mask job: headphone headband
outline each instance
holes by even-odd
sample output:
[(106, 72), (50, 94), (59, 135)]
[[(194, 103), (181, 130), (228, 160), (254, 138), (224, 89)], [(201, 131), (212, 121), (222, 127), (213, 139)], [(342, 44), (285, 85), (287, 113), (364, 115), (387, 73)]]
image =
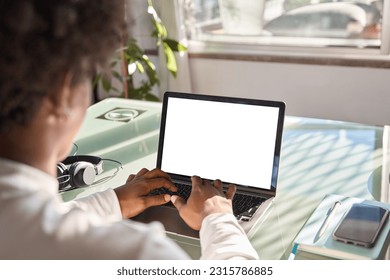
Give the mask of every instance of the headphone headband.
[(61, 162), (65, 165), (69, 165), (73, 164), (77, 162), (82, 162), (82, 161), (91, 163), (92, 164), (93, 164), (97, 175), (102, 173), (103, 171), (103, 161), (100, 157), (94, 156), (85, 155), (81, 155), (79, 156), (70, 156), (68, 157), (64, 160)]
[[(60, 192), (69, 190), (81, 187), (89, 186), (95, 183), (100, 183), (106, 180), (114, 177), (119, 171), (119, 167), (123, 169), (122, 164), (118, 161), (110, 159), (103, 159), (96, 156), (84, 155), (78, 156), (70, 156), (66, 158), (61, 162), (57, 163), (57, 179), (59, 183), (59, 190)], [(112, 175), (99, 180), (100, 181), (95, 182), (95, 176), (103, 173), (103, 161), (111, 161), (119, 164), (116, 172)]]

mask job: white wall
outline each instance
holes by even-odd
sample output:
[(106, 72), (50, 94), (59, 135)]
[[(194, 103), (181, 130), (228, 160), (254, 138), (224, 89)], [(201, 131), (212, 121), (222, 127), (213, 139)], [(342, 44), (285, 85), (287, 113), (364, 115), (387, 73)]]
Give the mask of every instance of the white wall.
[(221, 95), (280, 100), (286, 102), (288, 115), (323, 118), (381, 125), (390, 123), (390, 69), (381, 69), (333, 66), (306, 65), (277, 63), (255, 62), (192, 58), (190, 62), (190, 69), (193, 92)]

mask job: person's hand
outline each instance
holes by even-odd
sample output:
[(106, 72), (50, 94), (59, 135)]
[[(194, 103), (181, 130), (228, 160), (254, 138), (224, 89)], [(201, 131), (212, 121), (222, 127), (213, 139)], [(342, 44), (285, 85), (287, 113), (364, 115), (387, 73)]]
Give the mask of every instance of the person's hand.
[(169, 194), (153, 195), (154, 196), (147, 195), (153, 190), (162, 187), (164, 187), (174, 192), (178, 191), (171, 181), (169, 175), (159, 169), (154, 169), (150, 171), (147, 169), (143, 168), (135, 175), (133, 174), (128, 177), (126, 184), (114, 190), (118, 198), (122, 213), (123, 218), (130, 218), (139, 214), (149, 207), (165, 204), (170, 201), (171, 197)]
[(232, 200), (236, 191), (236, 187), (233, 185), (229, 185), (226, 194), (224, 194), (222, 181), (218, 180), (214, 181), (213, 186), (209, 181), (203, 180), (197, 176), (192, 176), (192, 189), (191, 194), (187, 201), (180, 197), (175, 195), (172, 196), (171, 201), (178, 210), (180, 215), (187, 224), (187, 225), (196, 230), (200, 229), (203, 219), (210, 214), (219, 213), (232, 213)]

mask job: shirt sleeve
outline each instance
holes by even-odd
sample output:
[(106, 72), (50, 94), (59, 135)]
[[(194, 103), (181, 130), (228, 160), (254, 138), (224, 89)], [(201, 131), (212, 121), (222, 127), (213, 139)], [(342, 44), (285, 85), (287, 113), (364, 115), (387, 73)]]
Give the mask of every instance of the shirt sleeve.
[[(200, 234), (201, 252), (202, 254), (201, 259), (258, 259), (258, 255), (250, 243), (244, 231), (233, 215), (227, 214), (213, 214), (205, 218), (202, 224)], [(118, 200), (116, 195), (112, 188), (108, 190), (90, 195), (86, 197), (65, 203), (71, 209), (78, 208), (84, 212), (88, 212), (92, 215), (100, 218), (108, 222), (115, 222), (123, 220)], [(155, 239), (153, 243), (149, 237), (149, 242), (139, 242), (145, 245), (142, 251), (143, 258), (149, 259), (148, 257), (156, 258), (154, 249), (146, 250), (148, 244), (156, 246)], [(147, 226), (154, 233), (156, 237), (160, 236), (163, 229), (161, 226), (154, 229), (152, 225)], [(178, 258), (183, 258), (184, 255), (179, 254), (175, 257), (173, 253), (171, 256), (174, 259)], [(113, 226), (111, 234), (114, 234)], [(145, 232), (142, 236), (148, 236)], [(160, 235), (156, 233), (160, 231)], [(176, 247), (172, 245), (172, 249)]]
[(212, 214), (205, 218), (202, 224), (200, 232), (200, 239), (202, 255), (200, 259), (258, 259), (258, 255), (252, 246), (244, 231), (238, 223), (235, 217), (230, 214)]
[(77, 207), (81, 209), (86, 212), (91, 212), (99, 216), (109, 222), (114, 222), (122, 220), (122, 214), (119, 203), (118, 199), (113, 189), (108, 189), (102, 192), (98, 192), (90, 195), (73, 201), (65, 202), (65, 206), (70, 208)]

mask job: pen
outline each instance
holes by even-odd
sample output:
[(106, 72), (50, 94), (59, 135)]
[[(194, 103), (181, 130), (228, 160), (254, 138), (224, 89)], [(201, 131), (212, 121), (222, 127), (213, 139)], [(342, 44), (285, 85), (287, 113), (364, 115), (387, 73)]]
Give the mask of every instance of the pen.
[(330, 210), (324, 222), (321, 226), (315, 239), (315, 242), (319, 240), (322, 237), (329, 225), (332, 221), (334, 217), (337, 212), (337, 208), (341, 205), (341, 202), (340, 201), (336, 201)]
[(298, 245), (299, 244), (295, 243), (292, 249), (292, 251), (289, 256), (288, 260), (294, 260), (298, 249)]

